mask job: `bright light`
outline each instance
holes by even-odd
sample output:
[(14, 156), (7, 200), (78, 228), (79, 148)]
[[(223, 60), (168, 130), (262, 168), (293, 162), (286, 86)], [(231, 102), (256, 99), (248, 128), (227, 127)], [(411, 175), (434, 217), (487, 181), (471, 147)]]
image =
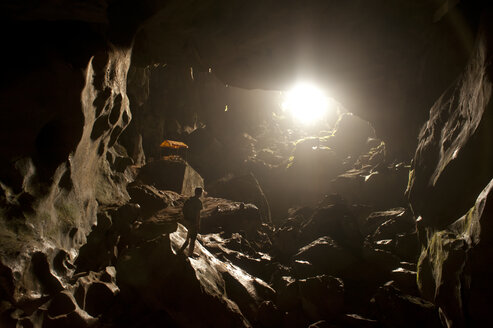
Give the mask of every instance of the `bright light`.
[(322, 91), (313, 84), (305, 83), (298, 84), (292, 89), (285, 94), (285, 100), (282, 104), (282, 109), (290, 112), (294, 119), (306, 125), (313, 124), (322, 119), (326, 116), (330, 105), (333, 103), (333, 100), (325, 95)]

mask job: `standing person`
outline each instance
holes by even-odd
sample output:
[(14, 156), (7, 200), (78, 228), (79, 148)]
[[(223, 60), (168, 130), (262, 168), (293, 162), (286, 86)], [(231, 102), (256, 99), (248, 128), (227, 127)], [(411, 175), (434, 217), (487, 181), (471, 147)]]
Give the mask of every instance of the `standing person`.
[(187, 224), (188, 231), (186, 239), (179, 251), (179, 253), (183, 252), (189, 243), (190, 241), (189, 252), (188, 256), (192, 256), (193, 254), (197, 234), (200, 228), (200, 212), (203, 207), (202, 201), (200, 200), (203, 190), (199, 187), (195, 189), (195, 196), (191, 197), (184, 203), (182, 211), (184, 216), (185, 221)]

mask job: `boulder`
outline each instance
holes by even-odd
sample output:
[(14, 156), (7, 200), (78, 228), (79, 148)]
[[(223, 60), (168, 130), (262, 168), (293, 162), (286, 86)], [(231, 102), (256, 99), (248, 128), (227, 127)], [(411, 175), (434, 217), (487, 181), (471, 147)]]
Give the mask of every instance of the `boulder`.
[(404, 293), (415, 296), (420, 296), (417, 283), (417, 276), (416, 272), (400, 267), (391, 271), (391, 278), (395, 283), (395, 287), (402, 291)]
[(207, 234), (201, 236), (201, 241), (205, 248), (206, 248), (219, 259), (229, 261), (233, 264), (241, 268), (253, 276), (258, 277), (266, 281), (269, 280), (275, 267), (274, 266), (271, 256), (265, 253), (257, 252), (247, 240), (243, 236), (238, 233), (233, 233), (230, 238), (226, 238), (225, 234)]
[(204, 187), (204, 182), (201, 176), (184, 160), (178, 157), (167, 157), (162, 159), (156, 160), (148, 163), (141, 168), (136, 179), (141, 181), (142, 183), (150, 185), (162, 190), (171, 190), (183, 195), (189, 196), (193, 196), (196, 187)]
[(247, 235), (247, 239), (251, 239), (262, 226), (262, 221), (260, 213), (258, 209), (255, 205), (229, 201), (224, 199), (207, 197), (203, 199), (203, 209), (201, 213), (201, 222), (200, 233), (211, 233), (223, 231), (230, 233), (237, 232), (245, 232)]
[(337, 276), (349, 269), (351, 265), (355, 264), (357, 261), (356, 257), (349, 251), (342, 247), (331, 238), (327, 236), (319, 238), (311, 243), (299, 249), (298, 253), (293, 256), (293, 265), (296, 270), (297, 265), (296, 260), (301, 261), (306, 261), (312, 264), (315, 272), (324, 273)]
[(197, 129), (188, 135), (184, 141), (189, 145), (191, 151), (190, 152), (189, 160), (192, 166), (197, 169), (200, 174), (205, 177), (207, 181), (215, 180), (225, 175), (227, 171), (224, 159), (225, 157), (226, 149), (223, 143), (219, 140), (218, 140), (209, 127), (205, 127)]
[(330, 184), (330, 190), (335, 193), (339, 194), (350, 203), (362, 204), (371, 206), (375, 210), (379, 211), (391, 208), (408, 205), (405, 196), (405, 192), (408, 179), (409, 167), (402, 163), (390, 165), (382, 165), (375, 167), (369, 165), (358, 168), (351, 169), (333, 179)]
[(372, 237), (375, 240), (391, 238), (395, 238), (399, 234), (403, 234), (410, 233), (408, 234), (416, 233), (416, 222), (410, 211), (403, 211), (397, 215), (388, 218), (385, 222), (381, 224), (373, 234)]
[(346, 113), (341, 115), (336, 124), (333, 136), (328, 139), (328, 146), (336, 150), (340, 155), (359, 155), (369, 150), (367, 142), (369, 138), (375, 138), (375, 131), (368, 122), (351, 113)]
[(322, 141), (318, 138), (308, 138), (297, 141), (293, 154), (290, 158), (285, 175), (284, 179), (289, 182), (288, 186), (293, 198), (300, 204), (308, 203), (312, 203), (313, 199), (317, 199), (325, 193), (328, 189), (330, 180), (344, 172), (345, 168), (341, 157), (334, 151), (328, 147), (322, 145)]
[(130, 200), (132, 203), (139, 204), (141, 208), (141, 215), (147, 218), (159, 210), (175, 204), (174, 203), (180, 196), (175, 192), (167, 190), (165, 191), (161, 190), (149, 185), (134, 185), (136, 184), (127, 186), (127, 190), (131, 198)]
[(298, 280), (299, 295), (302, 308), (308, 318), (313, 321), (323, 319), (332, 319), (336, 318), (342, 313), (344, 306), (344, 285), (341, 279), (325, 275), (317, 276)]
[(329, 236), (342, 246), (354, 249), (358, 249), (362, 246), (363, 240), (358, 228), (357, 221), (356, 219), (348, 207), (342, 204), (336, 204), (317, 209), (315, 213), (306, 220), (302, 225), (299, 237), (299, 243), (306, 244), (311, 242), (322, 236)]
[[(175, 232), (158, 236), (151, 240), (142, 241), (129, 248), (120, 257), (117, 268), (117, 279), (126, 303), (130, 306), (137, 299), (148, 307), (150, 312), (164, 311), (175, 324), (187, 326), (248, 327), (258, 321), (260, 303), (274, 299), (274, 290), (261, 280), (250, 275), (246, 272), (228, 261), (221, 261), (213, 255), (197, 241), (195, 247), (195, 254), (189, 258), (182, 254), (176, 255), (175, 253), (185, 241), (187, 230), (179, 223), (178, 228)], [(190, 316), (188, 312), (183, 309), (194, 308), (194, 315)]]
[(391, 210), (380, 212), (375, 212), (371, 214), (363, 222), (361, 226), (361, 230), (368, 234), (365, 243), (371, 244), (373, 248), (383, 250), (389, 252), (403, 260), (408, 261), (416, 261), (419, 254), (419, 245), (415, 220), (411, 213), (403, 208), (397, 208)]
[(360, 228), (363, 235), (367, 235), (372, 234), (376, 231), (379, 226), (390, 219), (398, 217), (403, 216), (405, 212), (405, 208), (399, 207), (401, 208), (397, 208), (384, 211), (373, 212), (360, 223)]
[(379, 289), (371, 301), (374, 306), (376, 315), (380, 323), (385, 327), (427, 327), (431, 328), (437, 327), (441, 327), (441, 324), (438, 312), (438, 308), (433, 304), (425, 300), (418, 297), (403, 294), (398, 290), (387, 284), (379, 288)]
[(251, 203), (255, 205), (259, 208), (263, 222), (271, 223), (271, 216), (269, 204), (263, 191), (258, 181), (254, 175), (251, 173), (246, 175), (240, 176), (228, 177), (224, 179), (221, 179), (212, 184), (207, 186), (208, 195), (212, 197), (218, 197), (246, 203)]

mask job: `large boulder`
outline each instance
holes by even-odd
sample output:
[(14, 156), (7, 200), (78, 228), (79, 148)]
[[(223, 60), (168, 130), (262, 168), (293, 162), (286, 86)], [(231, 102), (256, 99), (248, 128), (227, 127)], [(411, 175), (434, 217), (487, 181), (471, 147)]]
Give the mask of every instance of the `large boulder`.
[(144, 185), (132, 184), (127, 187), (128, 192), (130, 196), (130, 202), (138, 204), (141, 208), (141, 213), (144, 217), (148, 217), (160, 210), (174, 204), (175, 201), (180, 198), (179, 194), (173, 191), (169, 190), (164, 191), (152, 186), (148, 185)]
[(204, 187), (204, 182), (201, 176), (184, 160), (178, 157), (167, 157), (165, 158), (150, 162), (142, 167), (141, 168), (136, 179), (139, 180), (145, 184), (151, 185), (159, 189), (166, 190), (171, 190), (187, 196), (192, 196), (196, 187)]
[(383, 210), (395, 207), (406, 206), (407, 202), (405, 197), (405, 193), (409, 172), (409, 168), (402, 163), (389, 165), (382, 163), (376, 166), (366, 165), (359, 168), (353, 168), (339, 175), (331, 181), (330, 187), (330, 191), (340, 194), (343, 198), (352, 203), (364, 204), (370, 206), (375, 210)]
[(350, 113), (342, 114), (336, 123), (335, 130), (332, 136), (327, 140), (329, 147), (333, 148), (338, 154), (356, 156), (369, 150), (367, 140), (375, 137), (375, 132), (368, 122)]
[[(266, 283), (250, 275), (238, 267), (228, 262), (219, 260), (197, 242), (195, 249), (196, 256), (189, 258), (175, 254), (184, 242), (188, 231), (180, 224), (176, 232), (142, 242), (137, 246), (129, 249), (121, 258), (117, 266), (117, 280), (122, 290), (123, 295), (130, 300), (138, 298), (148, 306), (151, 311), (165, 311), (174, 322), (180, 325), (202, 327), (247, 327), (258, 320), (258, 308), (263, 301), (274, 299), (275, 292)], [(184, 309), (194, 308), (194, 315), (190, 316)], [(214, 312), (214, 316), (209, 315)]]
[(348, 250), (342, 247), (331, 238), (327, 236), (319, 238), (311, 243), (299, 249), (298, 253), (293, 256), (294, 263), (293, 261), (294, 268), (301, 267), (300, 270), (304, 267), (305, 262), (311, 263), (313, 266), (313, 273), (325, 273), (333, 275), (338, 275), (345, 272), (347, 270), (357, 261), (356, 257)]
[(356, 249), (360, 248), (363, 242), (363, 240), (358, 228), (357, 220), (348, 207), (342, 204), (335, 204), (317, 209), (314, 214), (307, 219), (303, 224), (300, 230), (299, 241), (303, 245), (311, 242), (322, 236), (329, 236), (341, 245), (349, 248)]
[(201, 233), (208, 233), (224, 231), (229, 233), (236, 232), (245, 232), (249, 237), (253, 237), (256, 234), (257, 230), (261, 228), (262, 222), (261, 216), (258, 208), (254, 205), (231, 201), (219, 198), (207, 197), (203, 199), (203, 209), (201, 213), (201, 225), (200, 229)]
[(245, 175), (225, 178), (207, 186), (208, 195), (212, 197), (218, 197), (248, 203), (252, 203), (258, 207), (262, 216), (262, 220), (265, 222), (271, 222), (271, 216), (269, 204), (263, 191), (258, 181), (254, 175), (252, 173)]

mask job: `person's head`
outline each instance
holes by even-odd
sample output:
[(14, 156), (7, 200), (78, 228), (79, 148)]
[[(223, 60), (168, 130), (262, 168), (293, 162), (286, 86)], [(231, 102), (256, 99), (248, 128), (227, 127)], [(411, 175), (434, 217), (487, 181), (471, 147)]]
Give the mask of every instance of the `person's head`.
[(202, 195), (203, 191), (204, 190), (200, 187), (196, 187), (198, 188), (195, 188), (195, 195), (196, 197), (200, 197)]

